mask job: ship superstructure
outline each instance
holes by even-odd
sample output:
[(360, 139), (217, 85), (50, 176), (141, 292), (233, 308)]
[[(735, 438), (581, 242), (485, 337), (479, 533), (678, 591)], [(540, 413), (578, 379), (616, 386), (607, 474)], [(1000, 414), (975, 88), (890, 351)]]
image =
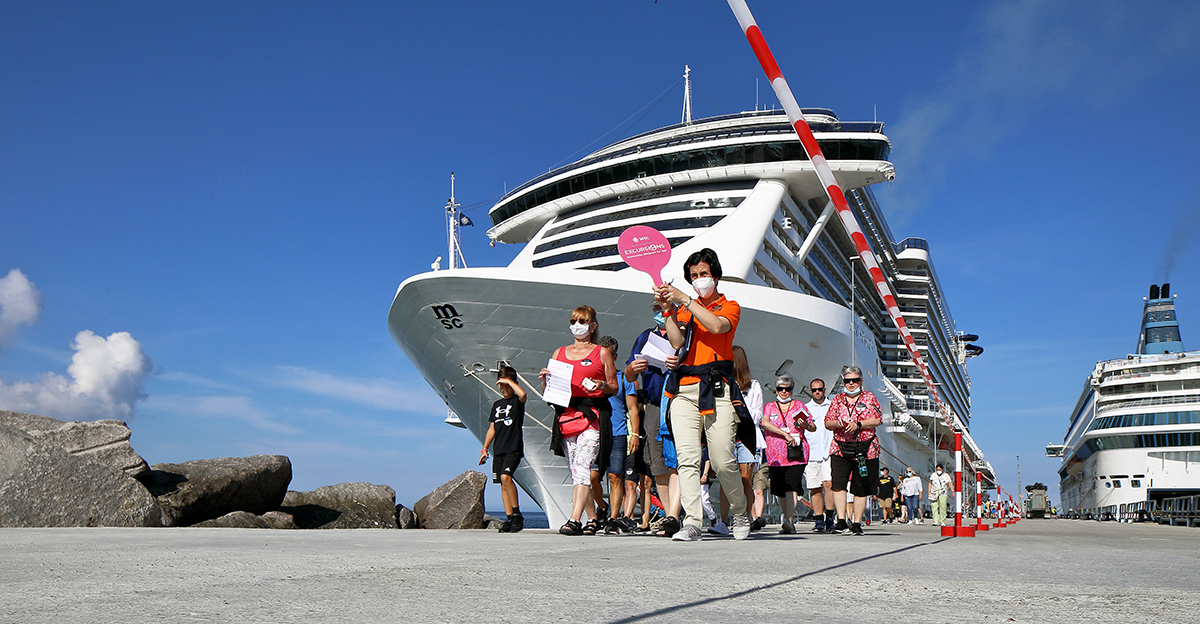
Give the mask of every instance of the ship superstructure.
[[(650, 279), (622, 262), (615, 246), (622, 230), (633, 225), (653, 226), (669, 239), (674, 256), (663, 277), (682, 284), (682, 259), (705, 246), (718, 252), (724, 272), (720, 290), (743, 307), (736, 343), (746, 348), (754, 377), (768, 383), (781, 368), (803, 381), (822, 376), (836, 392), (840, 367), (854, 362), (866, 372), (867, 385), (884, 403), (883, 462), (895, 471), (909, 466), (926, 475), (937, 461), (950, 462), (952, 435), (860, 263), (855, 262), (855, 246), (826, 206), (827, 198), (785, 114), (765, 110), (683, 122), (620, 141), (567, 166), (548, 172), (505, 194), (490, 211), (492, 241), (526, 245), (507, 267), (437, 271), (412, 277), (400, 286), (388, 319), (393, 337), (469, 430), (482, 439), (488, 407), (496, 397), (490, 372), (504, 361), (515, 367), (532, 390), (538, 390), (536, 375), (555, 348), (569, 342), (566, 326), (571, 309), (584, 303), (598, 309), (600, 333), (614, 336), (626, 347), (650, 322)], [(804, 114), (867, 235), (929, 367), (952, 422), (967, 431), (970, 420), (970, 381), (964, 361), (983, 350), (969, 343), (976, 338), (957, 331), (923, 239), (894, 240), (870, 186), (894, 178), (894, 166), (887, 160), (891, 146), (879, 122), (842, 122), (831, 109), (805, 109)], [(517, 472), (517, 482), (544, 507), (552, 523), (562, 521), (570, 500), (570, 479), (564, 461), (548, 452), (551, 411), (532, 394), (525, 429), (527, 460)], [(968, 432), (966, 454), (988, 482), (992, 472)]]
[(1046, 454), (1063, 458), (1059, 471), (1062, 508), (1068, 515), (1100, 518), (1106, 509), (1126, 504), (1200, 493), (1200, 352), (1184, 350), (1169, 284), (1152, 285), (1145, 301), (1136, 351), (1125, 358), (1098, 362), (1087, 379), (1073, 413), (1062, 445), (1048, 445)]

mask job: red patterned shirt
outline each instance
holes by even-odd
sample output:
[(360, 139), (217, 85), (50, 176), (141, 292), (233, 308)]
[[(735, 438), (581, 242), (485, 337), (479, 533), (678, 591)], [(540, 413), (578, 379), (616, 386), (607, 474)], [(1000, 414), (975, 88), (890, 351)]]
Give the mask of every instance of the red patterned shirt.
[(858, 401), (851, 406), (845, 394), (839, 394), (832, 399), (830, 407), (826, 414), (826, 422), (840, 422), (844, 427), (834, 430), (834, 435), (830, 450), (831, 455), (842, 455), (838, 442), (846, 442), (865, 441), (874, 437), (867, 454), (867, 459), (877, 459), (880, 454), (879, 442), (874, 429), (862, 429), (853, 435), (847, 435), (844, 426), (854, 422), (859, 422), (870, 419), (877, 419), (882, 420), (882, 411), (877, 399), (873, 393), (863, 390), (860, 395)]

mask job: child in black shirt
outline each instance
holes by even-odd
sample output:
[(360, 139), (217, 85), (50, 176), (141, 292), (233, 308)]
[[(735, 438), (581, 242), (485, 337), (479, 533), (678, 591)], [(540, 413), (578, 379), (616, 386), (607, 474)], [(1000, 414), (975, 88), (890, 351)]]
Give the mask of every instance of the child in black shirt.
[(512, 478), (523, 455), (523, 440), (522, 431), (526, 393), (519, 385), (515, 369), (503, 365), (498, 374), (497, 386), (503, 397), (493, 404), (490, 415), (490, 424), (480, 454), (480, 466), (487, 461), (491, 445), (495, 442), (493, 466), (494, 483), (500, 483), (503, 503), (507, 519), (500, 528), (499, 532), (517, 532), (523, 529), (523, 517), (520, 513), (516, 486)]

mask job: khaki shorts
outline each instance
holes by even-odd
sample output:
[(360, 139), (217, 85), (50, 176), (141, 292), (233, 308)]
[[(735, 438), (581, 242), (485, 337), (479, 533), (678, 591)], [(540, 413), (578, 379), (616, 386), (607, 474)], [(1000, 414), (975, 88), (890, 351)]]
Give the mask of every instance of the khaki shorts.
[(764, 463), (752, 474), (752, 486), (754, 490), (767, 491), (770, 485), (768, 464)]

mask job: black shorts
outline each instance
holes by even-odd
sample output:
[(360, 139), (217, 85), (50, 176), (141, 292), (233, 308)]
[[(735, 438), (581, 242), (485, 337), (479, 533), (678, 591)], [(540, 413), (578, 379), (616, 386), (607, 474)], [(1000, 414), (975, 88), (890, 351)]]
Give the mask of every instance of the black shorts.
[(625, 458), (624, 469), (624, 481), (639, 482), (642, 474), (639, 470), (639, 464), (645, 464), (639, 460), (641, 459), (641, 452), (636, 453), (628, 453)]
[(501, 483), (501, 475), (506, 474), (512, 478), (522, 458), (522, 453), (516, 452), (495, 454), (493, 458), (493, 483)]
[(875, 496), (878, 485), (879, 462), (878, 458), (866, 460), (867, 476), (862, 478), (857, 467), (857, 462), (853, 459), (847, 459), (837, 455), (831, 455), (832, 490), (837, 491), (848, 491), (856, 497), (863, 496)]
[(803, 479), (806, 463), (792, 466), (769, 466), (770, 494), (779, 497), (783, 496), (788, 492), (795, 492), (803, 494)]

